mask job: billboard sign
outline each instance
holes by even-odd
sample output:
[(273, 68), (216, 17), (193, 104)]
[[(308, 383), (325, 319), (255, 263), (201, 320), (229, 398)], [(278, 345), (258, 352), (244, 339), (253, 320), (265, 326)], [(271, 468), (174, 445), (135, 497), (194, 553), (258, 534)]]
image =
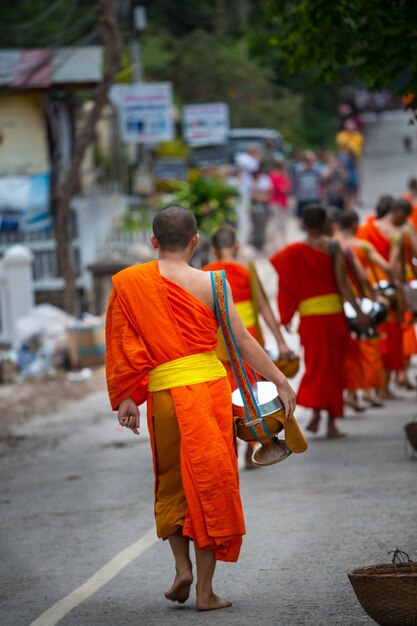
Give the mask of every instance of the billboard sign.
[(173, 110), (172, 87), (171, 83), (164, 83), (147, 83), (132, 85), (115, 85), (111, 91), (111, 99), (118, 106), (122, 141), (126, 143), (135, 143), (154, 144), (165, 141), (174, 140)]
[(184, 140), (188, 145), (192, 146), (213, 145), (226, 143), (229, 130), (229, 109), (228, 104), (220, 102), (221, 103), (208, 103), (192, 105), (187, 105), (183, 107), (182, 123)]

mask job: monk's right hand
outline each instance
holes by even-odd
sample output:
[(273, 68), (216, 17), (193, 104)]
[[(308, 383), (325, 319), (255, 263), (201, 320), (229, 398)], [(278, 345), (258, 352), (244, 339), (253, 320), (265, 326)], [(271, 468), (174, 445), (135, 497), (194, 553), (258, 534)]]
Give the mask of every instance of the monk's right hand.
[(362, 332), (366, 332), (369, 328), (371, 324), (371, 321), (369, 316), (361, 311), (360, 313), (359, 311), (357, 318), (357, 322), (359, 327)]
[(140, 415), (138, 407), (135, 403), (131, 398), (127, 398), (120, 403), (118, 411), (118, 419), (121, 426), (126, 427), (131, 429), (134, 434), (139, 435), (140, 419)]
[(290, 419), (293, 415), (296, 407), (296, 395), (294, 391), (286, 378), (281, 374), (283, 378), (275, 383), (278, 391), (279, 396), (284, 406), (285, 416), (286, 419)]

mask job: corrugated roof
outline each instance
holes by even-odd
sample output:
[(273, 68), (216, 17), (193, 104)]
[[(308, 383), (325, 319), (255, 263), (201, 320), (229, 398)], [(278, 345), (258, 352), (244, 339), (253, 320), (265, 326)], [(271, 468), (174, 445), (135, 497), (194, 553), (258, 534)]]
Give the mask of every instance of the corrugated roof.
[(98, 83), (102, 79), (103, 65), (103, 51), (101, 46), (86, 46), (82, 47), (65, 47), (53, 49), (49, 48), (42, 49), (0, 50), (0, 88), (15, 89), (38, 89), (47, 88), (55, 85), (78, 84), (82, 85)]

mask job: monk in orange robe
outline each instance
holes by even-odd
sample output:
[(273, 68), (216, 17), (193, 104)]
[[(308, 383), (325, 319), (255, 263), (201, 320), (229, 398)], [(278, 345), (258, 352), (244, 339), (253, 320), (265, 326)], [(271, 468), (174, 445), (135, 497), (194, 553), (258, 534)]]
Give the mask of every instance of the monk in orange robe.
[[(188, 599), (193, 578), (189, 549), (190, 540), (194, 542), (197, 570), (197, 609), (202, 611), (228, 607), (232, 603), (214, 594), (212, 580), (217, 560), (237, 561), (245, 528), (240, 497), (230, 388), (224, 368), (215, 355), (217, 329), (210, 275), (187, 265), (198, 244), (196, 222), (192, 213), (180, 207), (170, 206), (158, 212), (154, 220), (151, 243), (158, 252), (159, 260), (125, 269), (113, 277), (114, 289), (109, 300), (106, 324), (106, 377), (112, 408), (118, 411), (118, 422), (139, 435), (139, 405), (147, 399), (147, 412), (155, 475), (155, 515), (158, 536), (169, 541), (175, 560), (176, 573), (172, 587), (164, 594), (168, 599), (182, 603)], [(286, 418), (291, 417), (295, 407), (295, 394), (283, 375), (244, 327), (234, 307), (231, 291), (228, 285), (230, 323), (243, 358), (263, 376), (274, 383), (284, 404)]]
[[(249, 270), (236, 260), (239, 248), (234, 229), (224, 225), (212, 236), (212, 246), (218, 261), (212, 262), (203, 267), (203, 271), (215, 271), (224, 270), (232, 291), (234, 303), (243, 323), (251, 335), (263, 346), (264, 342), (258, 319), (257, 311), (253, 301), (255, 297), (259, 306), (259, 311), (276, 340), (280, 357), (291, 359), (294, 355), (288, 347), (283, 337), (278, 323), (273, 315), (272, 311), (266, 300), (262, 290), (256, 285), (251, 284), (251, 276)], [(218, 356), (226, 369), (232, 391), (238, 388), (234, 373), (227, 354), (224, 342), (219, 342)], [(257, 467), (252, 460), (253, 445), (248, 444), (245, 456), (246, 468), (251, 469)], [(249, 367), (245, 367), (249, 382), (254, 382), (253, 370)], [(253, 295), (253, 289), (258, 290)]]
[[(337, 219), (338, 225), (336, 237), (345, 253), (355, 255), (351, 260), (355, 262), (356, 273), (354, 277), (351, 276), (351, 270), (348, 274), (354, 283), (359, 282), (356, 288), (364, 296), (374, 301), (378, 299), (368, 275), (370, 268), (378, 268), (385, 273), (390, 283), (394, 283), (394, 277), (389, 263), (381, 256), (370, 242), (356, 237), (359, 226), (359, 215), (354, 211), (349, 210), (340, 213)], [(379, 407), (383, 405), (378, 395), (385, 386), (385, 377), (380, 348), (380, 337), (365, 338), (359, 336), (355, 341), (356, 346), (347, 351), (346, 371), (347, 375), (347, 389), (354, 392), (359, 389), (364, 390), (363, 398), (373, 406)], [(355, 404), (357, 399), (353, 397)]]
[(327, 432), (329, 439), (344, 435), (336, 428), (335, 420), (343, 416), (344, 362), (346, 347), (348, 339), (348, 327), (342, 311), (342, 303), (340, 294), (351, 303), (357, 314), (360, 326), (365, 330), (369, 324), (369, 318), (361, 312), (346, 279), (344, 258), (339, 247), (334, 261), (331, 252), (330, 238), (322, 234), (328, 230), (327, 213), (321, 205), (306, 208), (303, 218), (303, 223), (307, 236), (304, 242), (293, 243), (274, 254), (270, 260), (279, 276), (278, 304), (282, 323), (287, 325), (298, 310), (300, 317), (299, 335), (304, 349), (305, 371), (298, 393), (298, 403), (313, 409), (313, 416), (307, 428), (314, 433), (318, 430), (321, 410), (327, 411), (329, 416)]
[[(379, 327), (382, 337), (380, 345), (386, 380), (385, 385), (384, 396), (389, 399), (395, 397), (389, 389), (389, 385), (391, 377), (391, 372), (402, 372), (404, 368), (403, 339), (402, 319), (404, 308), (404, 299), (403, 292), (399, 283), (401, 279), (398, 260), (400, 243), (402, 239), (402, 227), (406, 224), (411, 211), (409, 203), (401, 199), (395, 201), (388, 213), (381, 218), (363, 225), (358, 230), (357, 236), (370, 242), (384, 259), (390, 264), (397, 282), (398, 305), (396, 311), (391, 311), (387, 320)], [(380, 268), (375, 267), (375, 278), (379, 281), (388, 279), (387, 273)]]
[[(417, 280), (417, 271), (414, 264), (417, 254), (417, 232), (411, 220), (411, 215), (408, 222), (403, 228), (403, 233), (399, 257), (398, 260), (399, 270), (404, 286), (411, 281)], [(403, 334), (403, 345), (404, 367), (403, 371), (397, 375), (397, 383), (402, 386), (408, 389), (416, 389), (415, 385), (410, 379), (408, 375), (408, 370), (412, 356), (417, 354), (417, 340), (415, 324), (415, 316), (413, 311), (407, 309), (407, 301), (403, 317), (403, 322), (402, 326)]]
[(366, 219), (366, 221), (371, 222), (377, 219), (384, 217), (391, 209), (393, 205), (395, 200), (392, 195), (387, 194), (380, 197), (375, 208), (375, 213), (369, 215)]

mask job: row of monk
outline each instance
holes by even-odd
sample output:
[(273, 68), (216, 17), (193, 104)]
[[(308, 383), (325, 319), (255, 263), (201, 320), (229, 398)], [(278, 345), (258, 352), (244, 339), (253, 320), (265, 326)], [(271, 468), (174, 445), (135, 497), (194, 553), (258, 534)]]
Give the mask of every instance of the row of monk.
[[(197, 571), (197, 610), (208, 610), (229, 607), (231, 602), (215, 595), (212, 583), (216, 560), (237, 561), (245, 527), (239, 491), (238, 469), (231, 392), (236, 385), (224, 348), (219, 341), (216, 308), (225, 307), (236, 346), (248, 368), (248, 376), (270, 380), (276, 387), (288, 420), (295, 410), (296, 396), (286, 378), (262, 347), (257, 314), (263, 315), (277, 342), (281, 356), (290, 363), (294, 357), (285, 342), (279, 325), (289, 325), (295, 314), (299, 316), (299, 332), (304, 351), (305, 370), (298, 393), (298, 403), (314, 410), (308, 429), (317, 430), (321, 410), (328, 412), (328, 437), (333, 438), (341, 436), (335, 422), (343, 413), (348, 347), (353, 342), (343, 310), (343, 300), (350, 304), (355, 314), (358, 333), (365, 336), (354, 345), (365, 345), (373, 352), (372, 365), (376, 363), (376, 353), (387, 372), (404, 369), (402, 346), (403, 337), (402, 274), (399, 268), (404, 258), (413, 259), (415, 234), (408, 230), (409, 203), (393, 202), (385, 216), (369, 222), (367, 242), (375, 231), (385, 246), (378, 255), (371, 243), (354, 245), (355, 235), (341, 246), (329, 235), (331, 220), (322, 206), (310, 206), (304, 214), (305, 241), (285, 246), (270, 258), (279, 278), (278, 303), (280, 322), (276, 320), (254, 269), (247, 269), (236, 262), (237, 250), (234, 232), (227, 227), (220, 229), (212, 241), (219, 261), (199, 271), (188, 264), (199, 242), (193, 214), (181, 207), (170, 206), (158, 212), (154, 220), (151, 242), (158, 253), (158, 260), (126, 269), (113, 277), (114, 288), (109, 301), (106, 326), (106, 376), (112, 409), (117, 410), (119, 423), (139, 435), (140, 422), (139, 405), (146, 401), (155, 477), (155, 516), (158, 536), (169, 541), (175, 560), (175, 581), (165, 594), (167, 599), (183, 603), (189, 598), (194, 575), (189, 553), (190, 541), (194, 543)], [(366, 338), (372, 326), (371, 316), (361, 310), (358, 285), (352, 286), (355, 270), (347, 271), (347, 248), (361, 250), (371, 266), (376, 265), (396, 287), (398, 295), (396, 307), (374, 337)], [(226, 271), (228, 291), (221, 297), (213, 288), (219, 269)], [(377, 380), (376, 369), (369, 376), (369, 389), (388, 389), (389, 377)], [(378, 298), (371, 276), (362, 286), (371, 300)], [(394, 343), (401, 356), (393, 367), (391, 347)], [(347, 231), (342, 222), (337, 235), (341, 242)], [(407, 241), (406, 254), (399, 254)], [(375, 403), (379, 397), (369, 394)]]
[[(358, 401), (358, 390), (363, 390), (362, 398), (369, 405), (382, 406), (383, 400), (395, 397), (390, 388), (395, 371), (395, 383), (414, 388), (406, 372), (412, 355), (417, 353), (417, 342), (414, 323), (415, 311), (408, 310), (408, 286), (416, 280), (417, 274), (413, 260), (417, 255), (417, 206), (413, 209), (407, 200), (383, 196), (377, 204), (376, 211), (361, 227), (356, 211), (330, 211), (318, 206), (309, 206), (304, 215), (305, 241), (290, 244), (273, 254), (270, 260), (278, 275), (278, 306), (281, 324), (288, 327), (295, 316), (300, 317), (298, 330), (304, 351), (305, 372), (297, 394), (298, 404), (312, 409), (312, 418), (307, 429), (317, 432), (322, 410), (328, 413), (328, 437), (333, 438), (341, 435), (334, 422), (343, 415), (345, 403), (359, 411), (365, 410), (366, 405)], [(262, 336), (258, 320), (258, 312), (262, 315), (277, 343), (281, 358), (291, 360), (293, 356), (273, 315), (253, 266), (248, 268), (236, 262), (239, 252), (233, 230), (224, 226), (212, 237), (213, 249), (218, 260), (202, 269), (211, 270), (224, 269), (231, 286), (236, 306), (248, 330), (262, 343)], [(231, 368), (226, 365), (232, 389), (236, 386)], [(222, 348), (220, 341), (218, 352), (220, 359), (225, 361)], [(250, 466), (249, 452), (246, 466)]]

